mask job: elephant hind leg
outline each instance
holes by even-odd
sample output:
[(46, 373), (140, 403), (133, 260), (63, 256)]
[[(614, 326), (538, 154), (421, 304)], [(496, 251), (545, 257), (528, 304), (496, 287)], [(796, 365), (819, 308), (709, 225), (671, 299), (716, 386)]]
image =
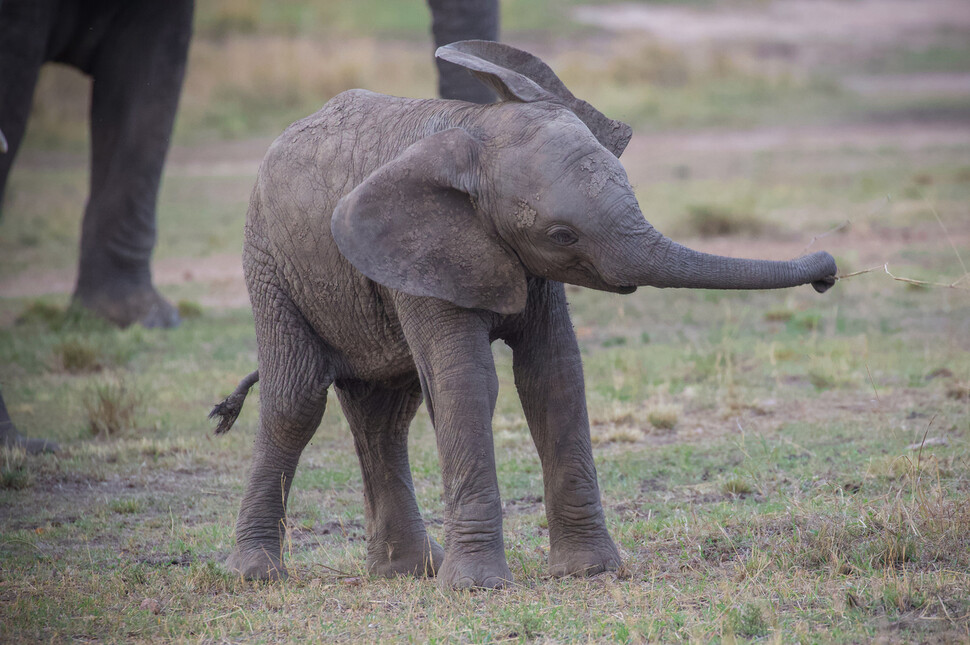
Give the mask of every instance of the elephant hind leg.
[(330, 353), (289, 300), (283, 296), (272, 298), (266, 289), (258, 289), (252, 292), (259, 349), (260, 411), (260, 426), (254, 442), (253, 459), (248, 481), (236, 523), (236, 548), (227, 561), (227, 568), (247, 579), (279, 579), (287, 576), (283, 558), (286, 541), (286, 510), (289, 491), (301, 453), (318, 427), (326, 407), (327, 391), (333, 380)]
[(413, 382), (400, 389), (393, 389), (358, 381), (337, 382), (337, 395), (352, 431), (363, 478), (368, 545), (367, 566), (372, 574), (387, 577), (402, 575), (434, 576), (443, 561), (444, 552), (441, 546), (428, 536), (417, 506), (408, 458), (407, 443), (409, 425), (422, 399), (419, 381), (416, 376)]

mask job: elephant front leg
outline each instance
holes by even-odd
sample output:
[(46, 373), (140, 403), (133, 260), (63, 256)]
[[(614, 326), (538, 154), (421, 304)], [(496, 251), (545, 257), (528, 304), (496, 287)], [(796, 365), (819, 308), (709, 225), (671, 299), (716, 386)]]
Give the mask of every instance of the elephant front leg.
[(619, 553), (606, 528), (592, 452), (580, 353), (568, 315), (563, 287), (560, 283), (547, 283), (540, 297), (530, 296), (530, 303), (520, 329), (507, 341), (512, 348), (515, 381), (531, 433), (541, 460), (544, 482), (544, 496), (550, 536), (549, 571), (554, 575), (593, 575), (620, 566)]
[(491, 427), (498, 387), (488, 336), (488, 327), (480, 312), (462, 309), (436, 299), (402, 297), (398, 310), (405, 335), (416, 363), (435, 432), (443, 477), (445, 504), (445, 559), (437, 574), (441, 585), (454, 588), (495, 588), (505, 586), (512, 578), (505, 556), (502, 528), (502, 510), (496, 473)]
[(161, 3), (127, 3), (111, 23), (89, 65), (94, 80), (91, 105), (91, 164), (90, 193), (82, 225), (79, 266), (74, 302), (123, 327), (136, 323), (149, 327), (175, 327), (179, 322), (177, 311), (153, 287), (150, 262), (156, 239), (156, 203), (166, 153), (169, 145), (184, 72), (191, 30), (192, 6), (191, 0)]
[(337, 382), (336, 391), (354, 437), (355, 447), (360, 463), (364, 488), (367, 538), (367, 567), (372, 574), (388, 577), (400, 575), (435, 575), (444, 557), (444, 551), (427, 533), (416, 502), (408, 458), (407, 443), (409, 425), (421, 401), (420, 388), (416, 378), (411, 384), (397, 390), (359, 381)]

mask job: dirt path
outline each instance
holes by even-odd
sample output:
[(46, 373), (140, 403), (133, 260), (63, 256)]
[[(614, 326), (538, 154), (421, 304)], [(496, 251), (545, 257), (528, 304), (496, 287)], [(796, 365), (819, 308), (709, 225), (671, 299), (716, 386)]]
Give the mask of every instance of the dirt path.
[(715, 44), (743, 41), (753, 42), (768, 41), (806, 47), (827, 47), (831, 44), (869, 46), (904, 43), (918, 46), (933, 38), (940, 29), (970, 29), (970, 13), (966, 0), (871, 0), (777, 0), (773, 2), (703, 6), (632, 3), (578, 7), (573, 14), (577, 20), (613, 31), (636, 31), (649, 33), (657, 39), (680, 45)]

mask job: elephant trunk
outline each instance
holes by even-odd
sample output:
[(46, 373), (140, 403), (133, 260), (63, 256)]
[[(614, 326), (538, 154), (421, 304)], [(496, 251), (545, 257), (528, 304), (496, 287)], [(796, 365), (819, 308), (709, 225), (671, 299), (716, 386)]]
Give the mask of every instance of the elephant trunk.
[(834, 284), (837, 268), (833, 257), (825, 252), (818, 252), (789, 261), (775, 261), (734, 258), (704, 253), (680, 245), (651, 228), (638, 237), (638, 262), (628, 268), (631, 273), (624, 282), (630, 285), (666, 288), (743, 289), (770, 289), (785, 288), (809, 283), (821, 294)]

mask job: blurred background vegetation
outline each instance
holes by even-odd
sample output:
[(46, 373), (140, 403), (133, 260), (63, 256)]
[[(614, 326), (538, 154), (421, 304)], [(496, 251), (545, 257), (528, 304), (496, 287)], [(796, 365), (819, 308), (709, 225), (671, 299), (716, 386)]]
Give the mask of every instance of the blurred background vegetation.
[[(970, 70), (970, 45), (960, 24), (947, 27), (947, 16), (907, 25), (907, 15), (859, 24), (858, 33), (837, 43), (826, 36), (831, 8), (790, 13), (774, 11), (774, 3), (764, 0), (639, 0), (626, 6), (656, 6), (668, 33), (640, 29), (633, 23), (617, 30), (615, 7), (601, 0), (501, 0), (502, 40), (535, 52), (552, 65), (578, 96), (595, 96), (598, 108), (643, 130), (792, 123), (827, 123), (903, 117), (965, 119), (970, 113), (970, 93), (939, 83), (924, 84), (919, 92), (904, 84), (871, 82), (872, 77), (963, 72)], [(290, 122), (312, 112), (341, 90), (358, 87), (404, 96), (435, 96), (429, 10), (423, 0), (280, 0), (211, 0), (198, 3), (189, 67), (176, 132), (176, 143), (275, 135)], [(85, 139), (88, 83), (78, 72), (49, 65), (40, 82), (28, 146), (82, 146)], [(708, 37), (694, 33), (694, 11), (757, 16), (769, 15), (761, 30), (726, 22)], [(932, 18), (938, 1), (924, 10)]]
[[(595, 0), (502, 0), (502, 39), (546, 60), (576, 94), (634, 127), (635, 136), (622, 158), (644, 213), (658, 228), (702, 251), (782, 259), (820, 248), (833, 252), (843, 273), (877, 269), (840, 282), (822, 297), (807, 287), (777, 293), (642, 289), (628, 297), (570, 287), (571, 313), (584, 360), (593, 442), (608, 521), (627, 562), (620, 574), (567, 582), (545, 578), (547, 544), (539, 464), (515, 394), (508, 348), (494, 344), (501, 388), (493, 425), (515, 588), (501, 594), (444, 595), (426, 581), (365, 579), (361, 479), (347, 424), (333, 403), (301, 461), (290, 509), (292, 579), (285, 585), (249, 586), (222, 572), (258, 422), (255, 395), (229, 436), (213, 438), (204, 414), (256, 364), (255, 337), (239, 260), (247, 203), (259, 161), (273, 137), (347, 87), (422, 98), (436, 94), (428, 9), (423, 0), (199, 0), (187, 78), (160, 201), (154, 276), (185, 319), (177, 330), (116, 329), (66, 310), (77, 260), (77, 230), (86, 193), (87, 79), (53, 64), (43, 71), (29, 132), (10, 180), (0, 238), (0, 355), (5, 400), (24, 434), (60, 441), (61, 456), (0, 455), (0, 641), (423, 641), (684, 642), (966, 642), (970, 597), (970, 297), (940, 285), (970, 285), (970, 13), (965, 0), (630, 0), (620, 7)], [(435, 440), (423, 411), (411, 430), (411, 461), (418, 498), (433, 535), (440, 538), (443, 508)], [(886, 261), (896, 274), (935, 284), (900, 283), (882, 272)]]

